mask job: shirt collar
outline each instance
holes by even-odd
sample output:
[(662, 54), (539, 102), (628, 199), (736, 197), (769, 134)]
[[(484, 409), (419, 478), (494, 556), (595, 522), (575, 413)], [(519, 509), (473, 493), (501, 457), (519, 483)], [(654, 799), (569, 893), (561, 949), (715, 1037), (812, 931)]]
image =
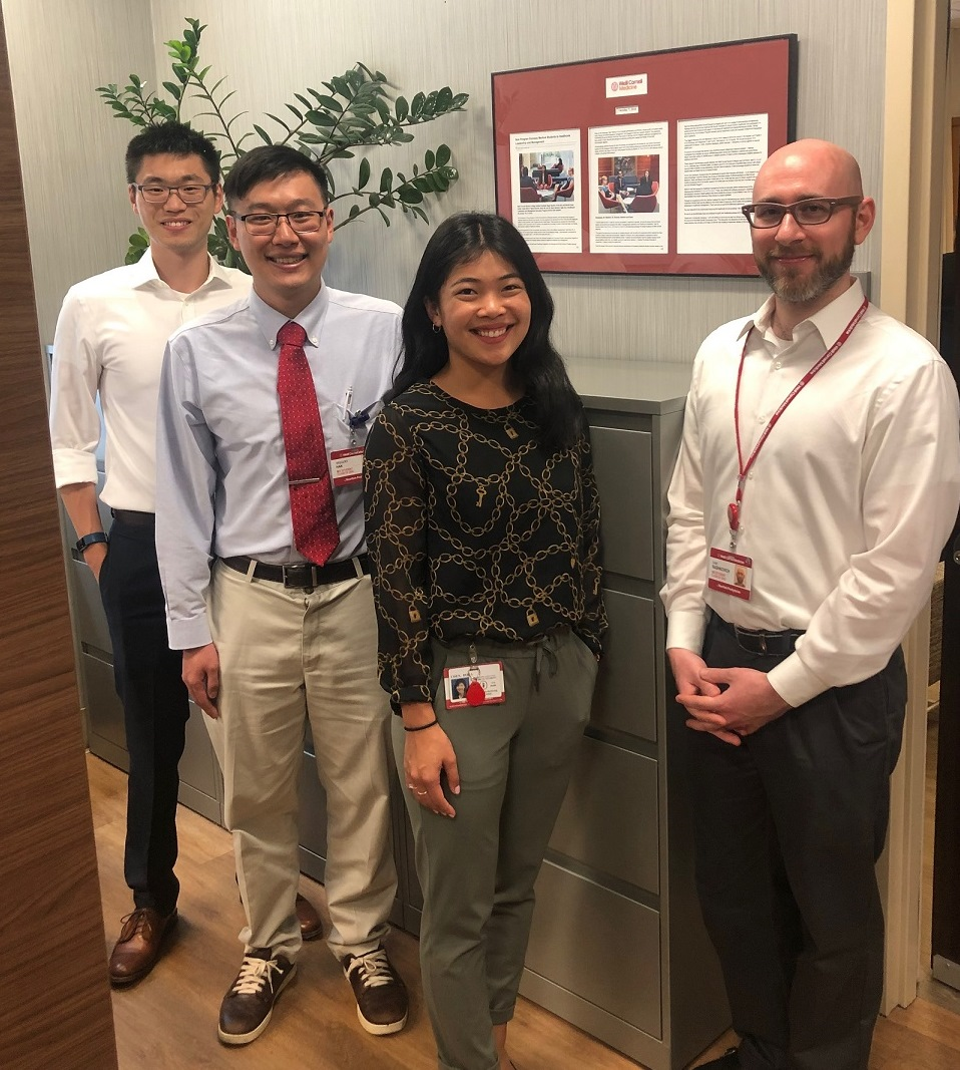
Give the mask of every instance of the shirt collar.
[[(133, 288), (155, 284), (169, 288), (159, 276), (152, 255), (152, 250), (148, 247), (140, 260), (131, 266), (132, 284)], [(197, 291), (207, 288), (214, 289), (231, 288), (231, 283), (227, 270), (211, 257), (208, 257), (208, 277)]]
[[(291, 319), (269, 305), (256, 293), (255, 289), (250, 290), (250, 307), (256, 322), (271, 349), (276, 348), (278, 330)], [(328, 287), (321, 285), (320, 291), (310, 304), (293, 319), (307, 332), (306, 344), (318, 346), (323, 323), (329, 303)]]
[[(819, 333), (825, 349), (833, 345), (840, 336), (864, 300), (864, 293), (859, 279), (854, 276), (852, 285), (836, 298), (811, 316), (797, 324), (794, 330), (794, 340), (798, 337), (797, 332), (806, 324), (810, 324)], [(771, 295), (753, 316), (747, 318), (742, 325), (737, 337), (742, 339), (754, 326), (761, 334), (770, 327), (776, 299)]]

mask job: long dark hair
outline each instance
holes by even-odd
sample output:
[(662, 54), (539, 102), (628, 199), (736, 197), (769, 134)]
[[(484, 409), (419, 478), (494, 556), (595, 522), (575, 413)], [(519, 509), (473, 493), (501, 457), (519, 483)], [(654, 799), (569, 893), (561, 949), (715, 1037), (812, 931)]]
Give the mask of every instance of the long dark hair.
[(426, 246), (402, 316), (403, 360), (387, 400), (401, 393), (417, 381), (429, 379), (448, 363), (449, 356), (445, 334), (435, 332), (426, 309), (426, 300), (436, 304), (443, 284), (458, 265), (474, 261), (488, 250), (516, 268), (524, 284), (532, 308), (529, 331), (511, 358), (512, 369), (533, 404), (542, 442), (551, 450), (571, 447), (585, 426), (582, 404), (568, 378), (562, 359), (548, 338), (554, 314), (553, 300), (526, 241), (513, 225), (497, 214), (470, 212), (453, 215), (439, 225)]

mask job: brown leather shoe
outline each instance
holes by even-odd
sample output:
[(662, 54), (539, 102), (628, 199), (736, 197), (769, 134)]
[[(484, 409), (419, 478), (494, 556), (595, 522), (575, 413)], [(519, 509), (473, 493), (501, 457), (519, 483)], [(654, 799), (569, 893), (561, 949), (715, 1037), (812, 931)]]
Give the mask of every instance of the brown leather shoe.
[(162, 952), (165, 938), (176, 926), (178, 915), (176, 908), (166, 916), (161, 916), (154, 908), (139, 908), (123, 918), (121, 932), (109, 959), (109, 979), (114, 986), (124, 986), (134, 983), (147, 975), (157, 962)]
[(341, 960), (341, 966), (353, 989), (357, 1004), (358, 1019), (365, 1030), (374, 1035), (387, 1035), (397, 1032), (403, 1028), (407, 1020), (408, 996), (404, 983), (390, 962), (384, 949), (380, 947), (375, 951), (359, 956), (348, 954)]
[(323, 932), (322, 920), (313, 904), (298, 892), (296, 899), (296, 913), (300, 928), (301, 936), (304, 941), (314, 940), (322, 936)]
[(271, 1019), (274, 1006), (282, 991), (296, 977), (297, 965), (281, 955), (273, 956), (269, 949), (250, 949), (245, 955), (238, 976), (222, 1000), (218, 1026), (218, 1037), (222, 1043), (233, 1046), (249, 1044), (263, 1033)]

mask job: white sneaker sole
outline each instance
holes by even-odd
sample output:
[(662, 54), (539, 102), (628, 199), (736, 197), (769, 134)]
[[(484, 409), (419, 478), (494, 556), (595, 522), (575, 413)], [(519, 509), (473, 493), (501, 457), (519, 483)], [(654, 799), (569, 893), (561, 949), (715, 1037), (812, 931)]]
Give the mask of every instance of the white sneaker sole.
[(266, 1029), (270, 1022), (276, 1004), (285, 988), (292, 982), (297, 973), (298, 965), (294, 963), (291, 969), (284, 978), (275, 994), (273, 1004), (261, 1023), (253, 1030), (244, 1034), (235, 1034), (225, 1033), (218, 1024), (218, 1039), (224, 1044), (234, 1046), (240, 1046), (248, 1044), (257, 1039)]
[(397, 1022), (382, 1024), (370, 1022), (363, 1015), (359, 1006), (357, 1008), (357, 1016), (361, 1025), (366, 1032), (372, 1035), (382, 1036), (397, 1033), (403, 1029), (407, 1020), (407, 1015)]

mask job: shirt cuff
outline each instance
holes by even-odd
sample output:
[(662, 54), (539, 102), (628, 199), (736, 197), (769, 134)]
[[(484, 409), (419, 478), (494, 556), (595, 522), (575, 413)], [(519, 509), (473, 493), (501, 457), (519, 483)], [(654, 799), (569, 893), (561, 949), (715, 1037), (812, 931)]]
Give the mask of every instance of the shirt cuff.
[(167, 628), (169, 645), (171, 650), (183, 650), (201, 647), (213, 642), (205, 612), (202, 616), (187, 620), (167, 621)]
[(827, 690), (830, 685), (827, 684), (804, 666), (798, 654), (795, 652), (768, 672), (768, 681), (781, 698), (789, 705), (795, 709)]
[(668, 620), (666, 648), (676, 647), (690, 650), (700, 654), (702, 650), (708, 610), (704, 607), (696, 610), (677, 610), (669, 613)]
[(97, 484), (98, 474), (95, 454), (82, 450), (62, 448), (57, 448), (52, 451), (55, 479), (55, 484), (58, 489), (68, 485), (88, 483)]

